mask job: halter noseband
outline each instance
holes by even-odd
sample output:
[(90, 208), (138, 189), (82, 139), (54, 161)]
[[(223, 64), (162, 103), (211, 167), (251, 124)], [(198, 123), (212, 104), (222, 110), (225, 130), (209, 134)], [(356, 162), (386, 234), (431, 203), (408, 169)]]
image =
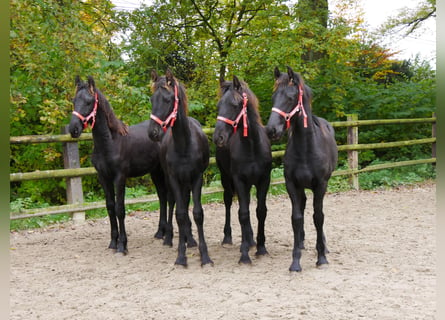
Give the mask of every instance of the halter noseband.
[(78, 112), (77, 111), (73, 111), (72, 114), (73, 114), (79, 118), (82, 122), (83, 124), (83, 128), (86, 129), (88, 125), (88, 123), (92, 118), (91, 128), (93, 128), (95, 123), (97, 109), (98, 107), (98, 95), (96, 91), (94, 95), (95, 101), (94, 106), (92, 111), (89, 115), (85, 117)]
[(272, 108), (272, 111), (276, 112), (282, 116), (283, 116), (286, 122), (286, 128), (287, 130), (290, 126), (290, 121), (293, 116), (298, 112), (300, 117), (302, 113), (304, 117), (304, 128), (307, 128), (307, 115), (304, 108), (303, 103), (303, 89), (301, 85), (301, 83), (298, 88), (299, 90), (299, 95), (297, 104), (291, 112), (287, 113), (277, 108)]
[(217, 119), (218, 120), (222, 121), (232, 126), (234, 130), (234, 133), (236, 133), (239, 121), (240, 121), (241, 117), (243, 117), (243, 136), (246, 137), (248, 136), (247, 112), (247, 105), (248, 101), (247, 94), (244, 92), (242, 93), (243, 97), (243, 106), (240, 112), (235, 120), (231, 120), (221, 116), (218, 116)]
[(161, 126), (164, 132), (166, 132), (168, 126), (173, 127), (175, 121), (177, 117), (177, 113), (179, 101), (178, 94), (177, 84), (175, 84), (174, 89), (174, 98), (175, 98), (173, 111), (170, 114), (166, 119), (165, 121), (159, 120), (161, 119), (156, 116), (152, 114), (151, 114), (150, 118), (152, 119)]

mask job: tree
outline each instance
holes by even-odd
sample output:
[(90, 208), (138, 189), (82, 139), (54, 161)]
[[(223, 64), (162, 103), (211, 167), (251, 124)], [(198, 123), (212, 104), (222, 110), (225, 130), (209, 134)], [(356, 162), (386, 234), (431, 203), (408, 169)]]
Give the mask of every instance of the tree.
[(386, 23), (385, 22), (381, 28), (381, 33), (383, 34), (389, 32), (398, 32), (405, 29), (404, 36), (407, 36), (420, 31), (425, 21), (436, 18), (436, 0), (422, 0), (414, 10), (410, 10), (406, 7), (401, 9), (397, 15), (389, 18)]
[[(60, 133), (60, 127), (68, 123), (71, 114), (74, 85), (74, 75), (79, 74), (106, 74), (110, 61), (119, 57), (119, 52), (111, 41), (114, 28), (111, 22), (113, 14), (111, 1), (106, 0), (71, 1), (56, 0), (11, 0), (10, 5), (10, 120), (10, 136), (34, 134)], [(23, 145), (12, 145), (10, 165), (13, 172), (22, 172), (62, 167), (61, 146), (56, 144)], [(41, 181), (36, 188), (36, 183), (33, 181), (24, 183), (11, 185), (11, 194), (14, 195), (18, 187), (35, 198), (55, 199), (63, 196), (62, 184), (55, 185), (52, 181)], [(61, 192), (54, 192), (59, 188)]]

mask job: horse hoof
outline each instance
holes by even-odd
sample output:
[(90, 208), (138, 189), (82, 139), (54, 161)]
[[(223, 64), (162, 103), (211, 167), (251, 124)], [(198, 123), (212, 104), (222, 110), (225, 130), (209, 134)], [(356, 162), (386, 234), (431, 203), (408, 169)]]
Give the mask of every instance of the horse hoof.
[(175, 262), (175, 265), (182, 266), (185, 268), (187, 267), (187, 258), (185, 257), (183, 258), (177, 258)]
[(163, 245), (171, 247), (173, 246), (172, 240), (170, 239), (165, 238), (163, 244)]
[(225, 244), (229, 245), (233, 245), (233, 242), (231, 237), (227, 237), (225, 236), (222, 242), (222, 245), (227, 245)]
[(256, 253), (254, 254), (257, 256), (263, 256), (268, 254), (268, 253), (265, 247), (261, 247), (263, 248), (258, 248)]
[(251, 259), (247, 256), (248, 257), (241, 257), (238, 263), (241, 265), (251, 265), (252, 263)]
[(163, 232), (160, 230), (159, 230), (155, 233), (154, 238), (159, 239), (163, 239)]
[(214, 267), (212, 266), (214, 266), (214, 262), (209, 258), (206, 259), (201, 262), (201, 267), (208, 266)]
[(323, 268), (325, 266), (327, 267), (328, 262), (326, 258), (324, 257), (320, 257), (316, 263), (316, 266), (319, 268)]
[(299, 262), (293, 262), (290, 267), (289, 270), (291, 272), (301, 272), (302, 270), (301, 266), (300, 266)]

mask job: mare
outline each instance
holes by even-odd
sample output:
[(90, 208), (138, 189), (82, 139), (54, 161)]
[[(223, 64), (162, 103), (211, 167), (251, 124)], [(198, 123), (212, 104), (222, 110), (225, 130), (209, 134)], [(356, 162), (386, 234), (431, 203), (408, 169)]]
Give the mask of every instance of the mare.
[(217, 105), (218, 109), (218, 117), (213, 136), (213, 140), (216, 145), (216, 159), (221, 175), (221, 180), (224, 190), (224, 201), (226, 218), (223, 243), (232, 243), (230, 220), (230, 212), (234, 194), (238, 194), (239, 208), (238, 214), (242, 235), (240, 263), (251, 263), (248, 253), (249, 247), (255, 245), (250, 219), (249, 205), (250, 201), (250, 191), (253, 185), (256, 187), (257, 204), (256, 213), (258, 221), (257, 244), (257, 250), (256, 255), (266, 255), (264, 227), (267, 213), (266, 198), (270, 182), (270, 175), (272, 162), (271, 145), (265, 129), (261, 122), (258, 109), (258, 100), (246, 83), (234, 76), (232, 81), (220, 81), (220, 99)]
[(287, 66), (287, 73), (281, 73), (277, 67), (274, 72), (275, 78), (274, 92), (272, 98), (272, 111), (267, 126), (268, 136), (274, 140), (278, 140), (288, 128), (288, 140), (285, 154), (283, 159), (286, 188), (292, 204), (292, 226), (294, 234), (293, 259), (289, 270), (298, 272), (302, 270), (300, 264), (301, 250), (304, 246), (304, 211), (306, 204), (305, 188), (311, 189), (313, 193), (313, 219), (317, 234), (316, 241), (316, 246), (318, 257), (316, 265), (320, 266), (328, 263), (326, 256), (327, 251), (323, 229), (324, 220), (323, 205), (323, 199), (327, 189), (328, 181), (337, 164), (338, 152), (333, 127), (324, 119), (313, 115), (311, 111), (311, 104), (312, 94), (310, 88), (306, 85), (300, 74), (294, 72), (291, 68)]
[(184, 86), (175, 78), (172, 72), (168, 69), (165, 76), (159, 76), (154, 69), (152, 73), (152, 112), (148, 132), (149, 137), (155, 141), (160, 141), (160, 154), (161, 164), (168, 178), (169, 189), (173, 194), (176, 206), (175, 213), (179, 231), (178, 255), (175, 264), (187, 266), (186, 245), (197, 245), (191, 237), (191, 222), (188, 211), (190, 200), (190, 193), (192, 193), (193, 205), (193, 217), (198, 229), (201, 265), (214, 263), (209, 257), (203, 229), (204, 215), (203, 208), (201, 204), (201, 196), (203, 180), (203, 174), (209, 163), (209, 144), (206, 136), (197, 120), (188, 116), (188, 110), (187, 99)]
[[(165, 236), (164, 243), (171, 245), (173, 235), (172, 228), (172, 218), (174, 203), (167, 195), (168, 191), (163, 171), (159, 159), (159, 145), (147, 137), (148, 121), (128, 127), (116, 117), (109, 103), (100, 90), (96, 88), (94, 79), (90, 76), (87, 82), (82, 82), (78, 75), (75, 80), (76, 90), (74, 101), (74, 109), (69, 126), (69, 132), (73, 138), (78, 138), (89, 123), (92, 128), (94, 147), (92, 155), (92, 162), (97, 171), (99, 181), (104, 190), (107, 208), (111, 229), (111, 241), (109, 245), (109, 249), (115, 249), (117, 253), (127, 254), (127, 237), (125, 227), (125, 185), (127, 177), (137, 177), (150, 173), (158, 194), (160, 206), (160, 214), (159, 227), (154, 237), (161, 238)], [(167, 220), (167, 202), (169, 202), (170, 212)]]

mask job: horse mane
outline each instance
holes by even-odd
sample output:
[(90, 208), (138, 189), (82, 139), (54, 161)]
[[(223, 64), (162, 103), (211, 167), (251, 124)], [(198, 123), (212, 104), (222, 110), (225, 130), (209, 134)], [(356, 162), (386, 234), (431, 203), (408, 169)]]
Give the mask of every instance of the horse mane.
[[(179, 107), (178, 109), (183, 110), (186, 117), (188, 114), (188, 101), (184, 85), (175, 77), (173, 77), (173, 82), (177, 85), (178, 89)], [(160, 88), (163, 88), (169, 91), (174, 93), (174, 87), (171, 81), (167, 80), (167, 78), (165, 75), (157, 78), (157, 80), (152, 82), (151, 87), (151, 88), (152, 94)]]
[(90, 88), (87, 82), (79, 82), (77, 88), (77, 92), (82, 89), (86, 89), (93, 96), (95, 91), (98, 96), (98, 108), (101, 108), (105, 114), (107, 119), (107, 123), (109, 128), (112, 133), (117, 133), (123, 136), (128, 135), (128, 126), (121, 121), (121, 120), (117, 118), (112, 109), (108, 101), (99, 89), (95, 88)]
[[(231, 90), (237, 92), (245, 92), (247, 95), (249, 104), (249, 108), (247, 108), (248, 114), (254, 115), (254, 120), (260, 125), (262, 125), (261, 117), (259, 115), (259, 100), (249, 87), (247, 83), (241, 80), (239, 80), (241, 87), (240, 89), (236, 89), (232, 81), (222, 81), (220, 84), (219, 97), (222, 97), (227, 91)], [(243, 98), (241, 94), (233, 94), (231, 95), (234, 104), (239, 104), (242, 102)], [(250, 112), (253, 110), (255, 112)]]
[(123, 136), (126, 136), (128, 133), (128, 126), (121, 121), (121, 120), (117, 118), (110, 105), (108, 101), (105, 97), (100, 91), (99, 89), (95, 89), (98, 94), (98, 98), (99, 102), (98, 107), (100, 106), (104, 112), (106, 116), (109, 129), (110, 128), (111, 133), (118, 133)]

